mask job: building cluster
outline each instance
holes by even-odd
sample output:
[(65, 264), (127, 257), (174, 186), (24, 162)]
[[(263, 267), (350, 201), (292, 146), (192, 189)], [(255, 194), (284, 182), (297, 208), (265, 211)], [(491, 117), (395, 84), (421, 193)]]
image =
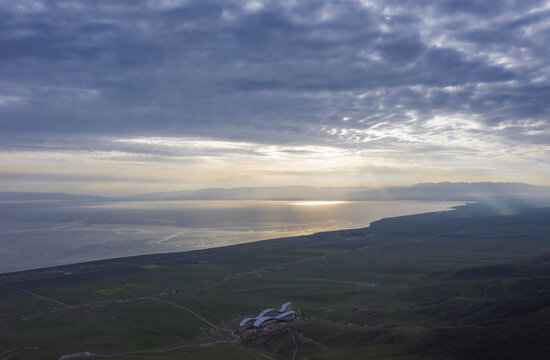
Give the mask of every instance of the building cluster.
[(261, 312), (255, 317), (251, 317), (243, 319), (240, 323), (240, 331), (243, 332), (247, 330), (252, 328), (259, 329), (282, 322), (286, 322), (294, 320), (296, 317), (296, 313), (292, 310), (292, 306), (290, 302), (286, 302), (288, 303), (283, 304), (279, 310), (271, 308), (266, 309)]

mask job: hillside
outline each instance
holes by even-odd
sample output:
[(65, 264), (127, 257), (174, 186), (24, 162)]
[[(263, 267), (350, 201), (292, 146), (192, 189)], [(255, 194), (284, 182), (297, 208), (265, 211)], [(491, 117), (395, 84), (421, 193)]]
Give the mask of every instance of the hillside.
[[(91, 359), (115, 356), (120, 359), (408, 359), (546, 359), (550, 349), (547, 339), (550, 325), (550, 208), (520, 209), (500, 213), (482, 205), (467, 205), (450, 212), (432, 213), (380, 220), (365, 229), (332, 232), (197, 251), (116, 259), (0, 275), (0, 355), (12, 359), (58, 359), (68, 353)], [(268, 307), (277, 307), (289, 300), (300, 315), (299, 320), (271, 327), (239, 340), (238, 322)]]

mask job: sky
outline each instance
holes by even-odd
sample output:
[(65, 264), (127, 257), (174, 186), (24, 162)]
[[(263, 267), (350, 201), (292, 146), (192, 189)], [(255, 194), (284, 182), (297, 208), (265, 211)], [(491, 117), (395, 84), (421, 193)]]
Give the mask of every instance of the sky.
[(444, 181), (519, 181), (537, 185), (550, 184), (550, 1), (475, 0), (352, 0), (330, 1), (292, 0), (92, 0), (0, 0), (0, 191), (66, 192), (109, 195), (222, 187), (302, 185), (323, 186), (382, 186)]

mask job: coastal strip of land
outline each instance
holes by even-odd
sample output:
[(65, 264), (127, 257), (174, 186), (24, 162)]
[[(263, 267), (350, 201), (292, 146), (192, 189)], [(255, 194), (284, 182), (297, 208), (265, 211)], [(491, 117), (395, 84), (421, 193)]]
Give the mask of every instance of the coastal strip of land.
[[(477, 203), (451, 211), (383, 219), (364, 229), (339, 231), (188, 252), (149, 255), (92, 262), (3, 275), (0, 291), (0, 355), (12, 359), (58, 358), (70, 354), (140, 360), (153, 353), (156, 359), (290, 359), (387, 358), (398, 359), (447, 358), (492, 359), (542, 359), (549, 351), (546, 336), (550, 326), (550, 208), (521, 208), (501, 212)], [(269, 307), (275, 307), (289, 300), (300, 315), (296, 320), (249, 332), (239, 330), (239, 321)]]

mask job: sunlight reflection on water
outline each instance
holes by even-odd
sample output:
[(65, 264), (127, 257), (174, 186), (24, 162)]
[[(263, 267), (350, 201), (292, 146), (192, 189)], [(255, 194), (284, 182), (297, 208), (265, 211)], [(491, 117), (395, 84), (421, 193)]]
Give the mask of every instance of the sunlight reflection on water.
[(335, 205), (342, 204), (345, 202), (343, 201), (303, 201), (301, 202), (294, 202), (290, 203), (291, 205), (306, 206), (311, 206), (330, 205)]
[(412, 201), (156, 201), (90, 202), (61, 201), (57, 202), (22, 202), (0, 203), (0, 247), (2, 254), (0, 273), (4, 272), (124, 256), (210, 248), (267, 239), (302, 235), (325, 231), (367, 227), (371, 222), (381, 218), (427, 212), (447, 210), (464, 202)]

